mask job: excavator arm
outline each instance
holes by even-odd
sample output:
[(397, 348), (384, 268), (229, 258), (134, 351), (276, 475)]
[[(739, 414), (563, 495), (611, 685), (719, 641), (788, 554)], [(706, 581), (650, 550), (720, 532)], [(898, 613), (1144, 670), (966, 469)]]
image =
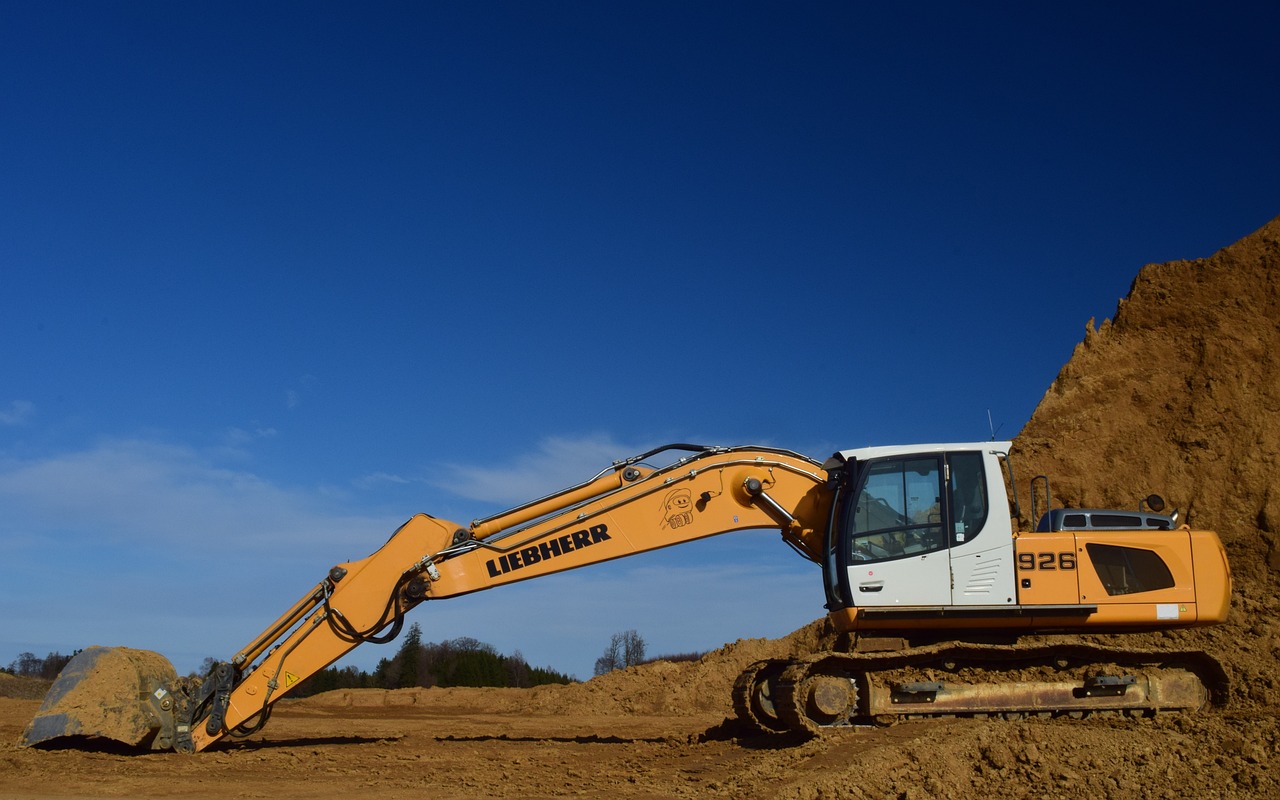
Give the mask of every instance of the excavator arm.
[[(449, 598), (733, 531), (777, 527), (785, 541), (804, 557), (819, 563), (829, 502), (824, 473), (816, 462), (789, 451), (755, 448), (718, 448), (671, 444), (615, 464), (590, 481), (464, 527), (423, 514), (411, 518), (378, 550), (362, 560), (338, 564), (306, 595), (231, 660), (231, 674), (200, 703), (210, 710), (195, 709), (190, 743), (179, 733), (175, 742), (179, 750), (202, 750), (228, 733), (252, 731), (264, 723), (272, 704), (300, 682), (366, 641), (390, 641), (399, 631), (405, 612), (422, 602)], [(643, 462), (674, 449), (689, 453), (660, 470), (644, 466)]]
[[(304, 596), (236, 654), (195, 686), (179, 680), (141, 681), (138, 693), (142, 709), (132, 714), (131, 730), (79, 731), (182, 752), (199, 752), (227, 735), (248, 735), (265, 725), (273, 705), (307, 678), (365, 642), (389, 642), (398, 635), (406, 612), (425, 601), (450, 598), (733, 531), (773, 527), (804, 558), (819, 563), (831, 504), (825, 473), (817, 462), (792, 452), (765, 448), (722, 448), (677, 444), (660, 448), (616, 463), (588, 481), (467, 526), (422, 514), (410, 518), (380, 549), (363, 559), (337, 564)], [(28, 732), (28, 744), (68, 732), (63, 713), (43, 709)], [(670, 466), (647, 467), (651, 458), (681, 454)]]

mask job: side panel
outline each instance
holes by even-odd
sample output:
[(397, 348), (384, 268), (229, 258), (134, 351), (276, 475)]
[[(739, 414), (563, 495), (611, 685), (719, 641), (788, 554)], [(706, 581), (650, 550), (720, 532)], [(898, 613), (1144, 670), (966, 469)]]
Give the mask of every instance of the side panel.
[(951, 596), (951, 576), (947, 550), (862, 566), (854, 564), (849, 567), (849, 578), (853, 594), (853, 604), (863, 607), (896, 606), (940, 606), (949, 604)]
[(1197, 622), (1204, 624), (1224, 622), (1227, 618), (1232, 592), (1232, 581), (1226, 551), (1216, 533), (1207, 531), (1195, 531), (1190, 534), (1195, 575), (1195, 589), (1198, 611)]
[(948, 453), (946, 503), (951, 542), (951, 603), (955, 605), (1009, 605), (1017, 602), (1014, 577), (1014, 528), (1007, 511), (1009, 507), (999, 461), (995, 453), (985, 451), (981, 453)]
[(970, 524), (967, 509), (972, 504), (965, 499), (974, 492), (965, 486), (966, 478), (971, 482), (979, 480), (972, 455), (954, 454), (949, 458), (948, 517), (951, 528), (952, 605), (963, 606), (1014, 604), (1017, 600), (1014, 571), (1013, 530), (998, 457), (988, 450), (981, 455), (982, 474), (979, 479), (985, 484), (985, 492), (978, 501), (983, 507), (981, 525)]
[(1016, 602), (1016, 593), (1014, 589), (1012, 557), (1013, 551), (1010, 541), (1010, 533), (987, 530), (985, 534), (999, 537), (1000, 546), (981, 550), (961, 547), (951, 550), (951, 566), (952, 578), (951, 603), (958, 606), (971, 605), (991, 605), (1010, 604)]
[(1172, 531), (1077, 531), (1076, 535), (1080, 564), (1080, 602), (1096, 604), (1113, 619), (1131, 624), (1182, 624), (1195, 622), (1197, 614), (1194, 575), (1189, 530)]
[(1080, 603), (1078, 556), (1075, 536), (1070, 532), (1019, 533), (1015, 541), (1014, 572), (1016, 576), (1018, 603), (1025, 605), (1056, 605)]
[[(1180, 531), (1075, 531), (1019, 533), (1015, 545), (1019, 603), (1028, 606), (1078, 603), (1097, 606), (1098, 610), (1089, 621), (1091, 625), (1141, 626), (1182, 625), (1198, 622), (1197, 591), (1190, 532)], [(1200, 557), (1200, 564), (1215, 575), (1214, 560)]]

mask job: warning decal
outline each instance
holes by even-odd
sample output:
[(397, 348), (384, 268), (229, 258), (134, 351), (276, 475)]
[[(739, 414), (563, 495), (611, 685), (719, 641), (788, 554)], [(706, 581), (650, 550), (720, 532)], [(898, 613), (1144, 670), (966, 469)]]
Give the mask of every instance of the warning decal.
[(300, 679), (297, 676), (287, 671), (284, 674), (285, 688), (289, 688)]

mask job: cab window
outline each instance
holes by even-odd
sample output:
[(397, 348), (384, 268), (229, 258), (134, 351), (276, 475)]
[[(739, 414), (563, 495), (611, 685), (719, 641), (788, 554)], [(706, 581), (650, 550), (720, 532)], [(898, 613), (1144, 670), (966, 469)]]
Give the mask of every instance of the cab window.
[(948, 456), (948, 496), (952, 520), (952, 539), (954, 545), (970, 541), (979, 534), (987, 518), (989, 506), (987, 496), (982, 452), (953, 453)]
[(849, 517), (852, 562), (865, 563), (911, 557), (946, 549), (947, 543), (942, 520), (941, 499), (943, 482), (939, 458), (931, 456), (873, 462), (865, 468), (853, 512)]

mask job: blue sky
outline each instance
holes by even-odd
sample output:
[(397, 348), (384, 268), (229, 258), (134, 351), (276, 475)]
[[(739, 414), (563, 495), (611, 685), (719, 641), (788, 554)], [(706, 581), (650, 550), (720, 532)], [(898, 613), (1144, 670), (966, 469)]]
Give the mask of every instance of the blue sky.
[[(1208, 256), (1280, 214), (1278, 5), (1266, 3), (911, 3), (330, 3), (9, 2), (0, 7), (0, 557), (9, 572), (0, 587), (0, 660), (109, 643), (162, 651), (182, 670), (233, 653), (339, 561), (365, 556), (416, 511), (465, 522), (589, 477), (612, 461), (669, 441), (782, 446), (823, 458), (836, 448), (905, 442), (971, 440), (1015, 436), (1093, 318), (1108, 317), (1142, 264)], [(656, 654), (711, 649), (740, 637), (781, 635), (823, 614), (819, 575), (768, 534), (753, 532), (423, 607), (412, 613), (429, 641), (468, 635), (585, 679), (614, 632), (636, 628)], [(368, 668), (395, 647), (364, 646), (347, 661)]]

